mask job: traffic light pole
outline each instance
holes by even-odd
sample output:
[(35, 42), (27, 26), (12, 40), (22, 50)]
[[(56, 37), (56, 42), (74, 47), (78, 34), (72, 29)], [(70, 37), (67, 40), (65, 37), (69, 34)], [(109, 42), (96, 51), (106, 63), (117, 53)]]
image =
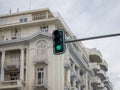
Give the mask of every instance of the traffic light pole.
[(71, 40), (65, 40), (65, 43), (69, 43), (74, 42), (83, 41), (96, 39), (104, 38), (111, 37), (120, 36), (120, 33), (116, 33), (116, 34), (102, 35), (100, 36), (90, 37), (84, 38)]

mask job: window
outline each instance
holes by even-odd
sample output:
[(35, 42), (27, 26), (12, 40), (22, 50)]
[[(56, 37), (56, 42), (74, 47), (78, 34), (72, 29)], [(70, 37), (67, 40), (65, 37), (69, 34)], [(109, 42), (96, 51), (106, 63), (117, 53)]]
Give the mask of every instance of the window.
[(18, 78), (18, 73), (17, 72), (13, 72), (9, 74), (10, 80), (18, 80), (19, 76)]
[(12, 51), (11, 54), (11, 59), (9, 63), (16, 64), (14, 65), (19, 64), (20, 57), (20, 53), (17, 51)]
[(37, 52), (37, 57), (41, 59), (46, 59), (47, 57), (47, 47), (46, 42), (42, 41), (41, 41), (38, 47)]
[(20, 30), (21, 32), (20, 28), (16, 27), (15, 28), (11, 33), (11, 38), (13, 39), (17, 39), (21, 37), (21, 33)]
[(44, 26), (40, 26), (40, 31), (44, 32), (48, 32), (48, 25), (42, 25)]
[(26, 18), (24, 18), (24, 22), (27, 22), (29, 20)]
[(0, 40), (4, 40), (4, 35), (3, 31), (0, 31)]
[(45, 68), (38, 68), (38, 72), (37, 79), (38, 80), (37, 84), (44, 84), (45, 78)]
[(20, 21), (21, 23), (29, 21), (28, 20), (28, 18), (21, 18)]
[(23, 22), (23, 19), (20, 19), (20, 22)]

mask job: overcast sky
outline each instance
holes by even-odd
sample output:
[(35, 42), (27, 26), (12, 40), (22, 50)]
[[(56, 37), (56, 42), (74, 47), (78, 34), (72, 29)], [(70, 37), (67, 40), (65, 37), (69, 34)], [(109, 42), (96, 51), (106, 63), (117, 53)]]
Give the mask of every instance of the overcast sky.
[[(31, 0), (31, 6), (30, 4), (30, 0), (0, 0), (0, 14), (4, 14), (9, 12), (10, 8), (11, 8), (12, 12), (16, 12), (18, 7), (20, 11), (25, 11), (31, 9), (50, 8), (51, 11), (54, 12), (59, 12), (64, 19), (65, 21), (71, 29), (74, 34), (79, 38), (92, 36), (108, 34), (116, 33), (120, 33), (120, 0)], [(111, 38), (103, 39), (87, 41), (83, 42), (86, 47), (91, 48), (95, 48), (99, 49), (103, 56), (103, 57), (107, 62), (109, 66), (109, 70), (107, 74), (108, 74), (114, 86), (114, 90), (119, 90), (120, 88), (120, 37), (113, 37)]]

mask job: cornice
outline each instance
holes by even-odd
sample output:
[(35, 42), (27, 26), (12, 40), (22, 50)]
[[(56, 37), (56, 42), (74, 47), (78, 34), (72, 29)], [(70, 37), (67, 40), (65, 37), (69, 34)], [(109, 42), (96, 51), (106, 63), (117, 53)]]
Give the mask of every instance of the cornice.
[(24, 38), (11, 40), (5, 41), (0, 41), (0, 45), (10, 44), (17, 43), (24, 43), (22, 42), (26, 43), (30, 43), (28, 42), (40, 36), (44, 36), (50, 38), (52, 38), (52, 35), (48, 33), (42, 32), (41, 31), (31, 36)]

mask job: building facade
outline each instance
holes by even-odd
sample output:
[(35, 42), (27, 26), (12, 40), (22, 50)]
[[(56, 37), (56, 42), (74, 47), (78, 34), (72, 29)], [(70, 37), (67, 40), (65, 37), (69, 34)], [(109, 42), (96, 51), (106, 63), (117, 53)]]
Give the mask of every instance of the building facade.
[(4, 15), (0, 15), (0, 90), (113, 90), (112, 85), (106, 73), (108, 71), (108, 67), (107, 63), (103, 59), (100, 53), (100, 52), (95, 49), (89, 49), (85, 48), (83, 44), (81, 42), (77, 42), (71, 43), (66, 44), (66, 51), (64, 54), (58, 55), (54, 55), (52, 45), (53, 47), (52, 38), (52, 32), (57, 29), (62, 29), (65, 31), (65, 35), (66, 39), (76, 39), (76, 38), (70, 30), (69, 28), (60, 16), (59, 14), (54, 14), (48, 9), (41, 9), (39, 10), (34, 10), (22, 12), (12, 13)]

